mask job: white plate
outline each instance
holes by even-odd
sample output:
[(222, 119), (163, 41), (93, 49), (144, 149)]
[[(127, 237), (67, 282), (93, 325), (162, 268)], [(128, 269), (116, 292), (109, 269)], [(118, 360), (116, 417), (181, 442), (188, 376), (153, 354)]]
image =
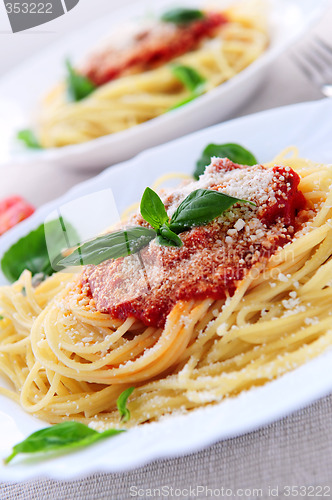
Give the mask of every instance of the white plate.
[[(39, 100), (53, 85), (63, 77), (64, 58), (69, 55), (78, 60), (106, 33), (114, 26), (128, 19), (128, 8), (114, 12), (105, 18), (82, 29), (27, 61), (0, 81), (0, 132), (1, 136), (0, 149), (0, 164), (8, 167), (11, 162), (47, 162), (68, 168), (98, 170), (111, 164), (125, 160), (145, 149), (173, 139), (218, 122), (227, 117), (244, 103), (259, 85), (270, 63), (297, 38), (307, 31), (310, 24), (322, 13), (329, 0), (266, 0), (269, 7), (269, 19), (271, 39), (270, 47), (260, 58), (238, 75), (208, 93), (185, 106), (125, 131), (99, 138), (87, 143), (42, 151), (29, 151), (17, 144), (14, 139), (18, 129), (29, 126), (29, 119), (37, 108)], [(130, 6), (130, 17), (134, 18), (147, 12), (161, 12), (176, 0), (138, 0)], [(182, 0), (175, 3), (183, 5), (202, 5), (205, 0)], [(238, 0), (213, 0), (224, 5)]]
[[(175, 416), (159, 422), (135, 428), (124, 434), (75, 453), (39, 462), (21, 463), (5, 467), (0, 464), (0, 481), (19, 481), (42, 475), (58, 479), (69, 479), (99, 471), (112, 472), (122, 471), (141, 466), (154, 459), (190, 453), (217, 441), (248, 432), (285, 415), (332, 391), (332, 351), (325, 354), (275, 381), (209, 408), (195, 411), (185, 416)], [(139, 199), (144, 188), (153, 183), (158, 176), (176, 169), (191, 174), (195, 162), (204, 147), (210, 142), (239, 142), (251, 150), (261, 162), (266, 162), (291, 143), (299, 147), (301, 155), (327, 163), (332, 160), (331, 129), (332, 100), (325, 100), (290, 106), (257, 114), (212, 127), (143, 153), (134, 159), (109, 169), (97, 177), (77, 186), (61, 198), (39, 209), (34, 215), (11, 230), (0, 238), (0, 256), (14, 242), (40, 224), (48, 214), (58, 206), (68, 201), (108, 187), (112, 187), (120, 212), (129, 204)], [(11, 446), (33, 431), (42, 428), (45, 424), (24, 413), (18, 406), (4, 397), (0, 397), (0, 458), (7, 455)], [(130, 175), (131, 185), (126, 184)]]

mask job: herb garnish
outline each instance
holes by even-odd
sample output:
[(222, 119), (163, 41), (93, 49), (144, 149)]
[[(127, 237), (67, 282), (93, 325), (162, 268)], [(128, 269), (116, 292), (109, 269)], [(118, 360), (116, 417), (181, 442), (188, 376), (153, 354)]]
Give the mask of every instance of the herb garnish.
[(137, 226), (121, 231), (110, 233), (100, 236), (81, 245), (73, 252), (69, 255), (65, 257), (60, 256), (57, 260), (52, 263), (59, 270), (72, 266), (77, 266), (93, 264), (97, 265), (106, 260), (111, 259), (115, 259), (127, 256), (137, 252), (148, 244), (156, 236), (156, 232), (152, 229)]
[(151, 188), (146, 188), (142, 198), (140, 208), (143, 219), (151, 225), (153, 229), (145, 228), (139, 226), (103, 235), (80, 246), (70, 255), (60, 258), (56, 263), (58, 269), (70, 266), (77, 266), (89, 264), (97, 265), (106, 260), (124, 257), (139, 251), (155, 238), (158, 244), (165, 246), (182, 246), (182, 241), (178, 234), (193, 227), (207, 224), (233, 205), (240, 202), (256, 205), (249, 201), (235, 198), (213, 190), (200, 189), (190, 193), (180, 205), (169, 221), (165, 207), (158, 195)]
[[(13, 447), (13, 452), (3, 461), (7, 465), (13, 458), (19, 454), (26, 454), (41, 453), (78, 448), (90, 445), (105, 438), (114, 436), (125, 431), (125, 429), (110, 429), (103, 432), (99, 432), (79, 422), (73, 421), (67, 421), (40, 430), (33, 433), (24, 440)], [(120, 421), (124, 422), (128, 422), (130, 418), (130, 412), (126, 406), (128, 398), (133, 392), (135, 388), (131, 387), (121, 393), (117, 400), (117, 407), (120, 414)]]
[(17, 134), (17, 139), (25, 143), (25, 146), (31, 149), (42, 149), (42, 147), (37, 138), (34, 132), (30, 129), (22, 129), (24, 130), (20, 130)]
[[(1, 260), (1, 268), (3, 273), (10, 282), (16, 281), (25, 269), (29, 270), (33, 276), (42, 273), (46, 276), (52, 275), (54, 271), (53, 263), (51, 264), (45, 236), (45, 232), (50, 235), (52, 248), (55, 253), (59, 253), (63, 248), (67, 246), (64, 242), (64, 232), (59, 224), (59, 220), (54, 220), (40, 225), (37, 229), (32, 231), (27, 235), (23, 237), (10, 247), (4, 254)], [(66, 222), (65, 226), (66, 230), (66, 234), (72, 244), (78, 243), (79, 237), (73, 226)]]
[(186, 98), (173, 106), (172, 106), (171, 110), (179, 107), (193, 100), (204, 93), (205, 89), (206, 80), (198, 71), (193, 68), (189, 66), (177, 64), (174, 64), (171, 66), (173, 75), (190, 91), (191, 95)]
[(126, 405), (127, 405), (127, 401), (130, 396), (133, 392), (135, 388), (136, 387), (129, 387), (129, 388), (122, 392), (118, 398), (117, 401), (117, 407), (120, 414), (120, 421), (125, 423), (129, 421), (131, 416), (129, 410)]
[(178, 233), (189, 229), (196, 226), (206, 225), (232, 206), (237, 203), (248, 203), (255, 206), (255, 204), (247, 200), (236, 198), (214, 190), (199, 189), (189, 194), (176, 210), (172, 217), (170, 224), (171, 230)]
[(221, 158), (226, 157), (235, 163), (239, 164), (252, 166), (258, 164), (257, 160), (253, 154), (242, 146), (238, 144), (232, 143), (228, 143), (219, 145), (215, 144), (209, 144), (204, 150), (201, 156), (196, 164), (196, 168), (193, 175), (195, 179), (199, 179), (197, 178), (204, 173), (206, 166), (210, 164), (212, 157), (219, 157)]
[(42, 429), (33, 433), (24, 440), (13, 447), (13, 451), (3, 462), (7, 464), (15, 457), (19, 454), (45, 453), (60, 450), (67, 450), (90, 445), (107, 437), (111, 437), (123, 432), (125, 430), (110, 429), (103, 432), (99, 432), (79, 422), (69, 421), (57, 424), (53, 426)]
[(201, 75), (193, 68), (189, 66), (177, 64), (172, 64), (172, 71), (174, 75), (177, 79), (181, 81), (186, 88), (192, 92), (198, 93), (207, 80)]
[(180, 8), (174, 8), (167, 11), (161, 16), (161, 21), (168, 22), (176, 24), (187, 24), (197, 20), (204, 19), (206, 14), (200, 10), (196, 9), (192, 9), (183, 7), (184, 8), (178, 7)]
[(66, 65), (68, 73), (67, 78), (67, 83), (68, 93), (70, 100), (75, 101), (79, 101), (85, 98), (91, 94), (97, 88), (95, 84), (88, 78), (78, 73), (73, 67), (70, 61), (66, 59)]
[(151, 225), (157, 231), (157, 240), (160, 245), (171, 246), (182, 246), (182, 242), (175, 232), (170, 228), (169, 219), (164, 205), (158, 194), (148, 187), (145, 191), (141, 200), (140, 209), (143, 219)]
[(199, 95), (193, 94), (188, 97), (180, 101), (167, 110), (167, 111), (171, 111), (180, 107), (181, 107), (186, 104), (196, 99)]

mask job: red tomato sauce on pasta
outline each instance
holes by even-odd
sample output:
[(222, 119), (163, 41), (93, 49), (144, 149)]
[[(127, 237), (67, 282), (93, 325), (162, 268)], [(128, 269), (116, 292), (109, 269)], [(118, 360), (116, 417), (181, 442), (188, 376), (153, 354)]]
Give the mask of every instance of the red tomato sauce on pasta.
[(121, 76), (148, 70), (160, 66), (177, 57), (197, 48), (203, 39), (214, 37), (218, 28), (227, 22), (226, 16), (221, 13), (211, 12), (206, 14), (204, 18), (185, 25), (174, 25), (170, 23), (156, 23), (155, 27), (137, 32), (128, 45), (123, 47), (104, 47), (94, 52), (87, 61), (81, 72), (98, 86), (102, 85)]
[[(235, 164), (226, 159), (214, 159), (198, 182), (192, 182), (188, 189), (194, 190), (202, 186), (254, 202), (256, 206), (238, 203), (206, 226), (197, 227), (180, 234), (183, 244), (182, 248), (159, 246), (154, 240), (138, 254), (115, 260), (107, 261), (97, 266), (87, 266), (83, 274), (82, 286), (94, 300), (97, 310), (109, 314), (115, 318), (124, 320), (129, 317), (134, 317), (149, 326), (163, 327), (169, 313), (177, 302), (210, 298), (218, 300), (233, 295), (239, 283), (256, 264), (264, 262), (279, 249), (292, 240), (296, 231), (301, 227), (296, 216), (305, 206), (305, 199), (298, 187), (301, 178), (291, 168), (276, 166), (270, 170), (260, 164), (252, 167)], [(187, 196), (185, 188), (161, 195), (169, 214)], [(148, 225), (138, 214), (131, 219), (135, 224)]]

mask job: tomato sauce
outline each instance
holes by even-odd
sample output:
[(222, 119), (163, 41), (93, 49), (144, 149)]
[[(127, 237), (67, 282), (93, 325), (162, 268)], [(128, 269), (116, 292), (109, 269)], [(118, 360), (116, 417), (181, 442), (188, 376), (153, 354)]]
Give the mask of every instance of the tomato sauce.
[(127, 74), (137, 73), (158, 67), (177, 57), (197, 48), (203, 39), (214, 37), (218, 28), (227, 22), (225, 15), (220, 13), (210, 12), (204, 18), (185, 25), (175, 25), (167, 23), (158, 23), (155, 27), (138, 32), (128, 45), (122, 48), (112, 47), (106, 47), (94, 52), (87, 61), (83, 69), (82, 73), (98, 86), (102, 85), (114, 79)]
[[(182, 248), (159, 246), (154, 240), (138, 254), (123, 258), (107, 261), (97, 266), (87, 266), (83, 274), (82, 285), (86, 292), (93, 298), (97, 309), (116, 318), (124, 320), (129, 317), (135, 317), (146, 325), (160, 327), (164, 326), (167, 316), (177, 301), (184, 300), (212, 298), (218, 300), (234, 294), (239, 282), (244, 279), (250, 269), (257, 263), (264, 262), (279, 249), (292, 240), (296, 231), (301, 229), (296, 217), (299, 211), (305, 208), (305, 199), (298, 187), (300, 178), (291, 168), (276, 166), (271, 170), (259, 165), (252, 167), (237, 165), (226, 159), (215, 159), (198, 182), (192, 182), (188, 189), (194, 190), (204, 185), (233, 196), (238, 192), (238, 197), (254, 202), (256, 206), (242, 203), (238, 203), (207, 225), (191, 229), (180, 234), (183, 244)], [(186, 194), (179, 190), (162, 197), (169, 214)], [(132, 219), (135, 224), (147, 225), (139, 214)]]

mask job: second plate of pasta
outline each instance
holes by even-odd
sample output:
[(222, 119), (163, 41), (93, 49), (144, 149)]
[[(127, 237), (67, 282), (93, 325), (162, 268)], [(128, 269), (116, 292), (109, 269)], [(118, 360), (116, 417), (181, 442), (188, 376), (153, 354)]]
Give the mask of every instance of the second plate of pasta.
[(115, 12), (108, 18), (95, 23), (28, 61), (0, 82), (2, 116), (0, 120), (2, 139), (0, 147), (0, 163), (7, 164), (13, 161), (42, 161), (79, 169), (98, 170), (112, 163), (124, 160), (147, 148), (167, 141), (224, 119), (249, 98), (261, 81), (270, 62), (297, 37), (301, 35), (323, 10), (327, 0), (303, 2), (299, 0), (221, 0), (211, 4), (196, 0), (183, 0), (180, 7), (163, 0), (156, 5), (149, 0), (141, 0), (133, 5), (128, 19), (128, 10)]

